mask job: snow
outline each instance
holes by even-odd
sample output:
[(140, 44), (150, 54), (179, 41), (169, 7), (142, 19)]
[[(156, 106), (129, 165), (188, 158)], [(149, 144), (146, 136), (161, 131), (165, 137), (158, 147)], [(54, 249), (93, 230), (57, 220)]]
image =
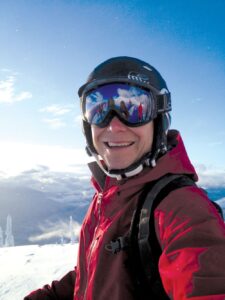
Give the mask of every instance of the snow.
[(68, 272), (73, 269), (76, 263), (78, 244), (57, 244), (55, 245), (47, 245), (41, 246), (35, 245), (11, 247), (0, 248), (0, 264), (1, 268), (0, 277), (0, 299), (3, 300), (22, 299), (33, 290), (41, 287), (45, 284), (51, 284), (52, 280), (57, 280), (63, 277)]

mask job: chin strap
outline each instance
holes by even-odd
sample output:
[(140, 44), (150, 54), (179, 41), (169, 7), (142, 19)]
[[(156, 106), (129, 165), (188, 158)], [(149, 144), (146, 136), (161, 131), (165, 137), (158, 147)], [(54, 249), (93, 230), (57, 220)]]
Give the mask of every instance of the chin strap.
[[(155, 159), (151, 159), (150, 157), (151, 157), (150, 153), (149, 153), (146, 155), (140, 160), (134, 164), (130, 167), (123, 169), (116, 169), (108, 170), (103, 164), (102, 160), (100, 159), (98, 154), (94, 153), (92, 153), (98, 165), (105, 174), (110, 177), (115, 178), (118, 180), (118, 181), (123, 179), (132, 177), (138, 174), (146, 167), (155, 167), (156, 165)], [(90, 153), (90, 149), (88, 149), (89, 154)]]
[(146, 167), (150, 167), (154, 168), (156, 166), (156, 162), (159, 157), (167, 152), (167, 148), (165, 144), (163, 142), (160, 147), (155, 151), (153, 153), (149, 153), (143, 157), (138, 161), (127, 168), (123, 169), (116, 169), (108, 170), (104, 165), (98, 154), (94, 152), (92, 152), (90, 148), (86, 147), (86, 150), (89, 155), (94, 157), (98, 165), (103, 172), (108, 176), (112, 178), (116, 178), (118, 181), (123, 179), (132, 177), (140, 173)]

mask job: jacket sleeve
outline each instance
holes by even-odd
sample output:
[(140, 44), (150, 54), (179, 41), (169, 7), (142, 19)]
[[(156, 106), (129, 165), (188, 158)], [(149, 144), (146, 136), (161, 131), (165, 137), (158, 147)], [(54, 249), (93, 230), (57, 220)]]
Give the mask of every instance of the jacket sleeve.
[(34, 291), (24, 298), (24, 300), (73, 300), (74, 289), (75, 281), (76, 274), (74, 269), (74, 271), (71, 271), (64, 276), (63, 278), (58, 281), (53, 281), (51, 285), (46, 285), (41, 289)]
[(162, 249), (162, 253), (159, 260), (159, 270), (163, 285), (165, 290), (171, 299), (176, 300), (225, 300), (225, 227), (224, 222), (214, 206), (204, 193), (199, 189), (195, 187), (185, 187), (172, 192), (159, 204), (154, 213), (156, 233)]

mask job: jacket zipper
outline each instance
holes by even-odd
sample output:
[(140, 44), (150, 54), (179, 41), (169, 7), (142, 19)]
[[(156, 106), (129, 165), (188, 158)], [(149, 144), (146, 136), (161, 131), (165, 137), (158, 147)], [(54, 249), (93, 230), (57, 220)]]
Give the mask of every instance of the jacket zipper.
[(97, 203), (97, 223), (95, 228), (94, 233), (93, 239), (91, 243), (90, 250), (87, 261), (87, 279), (85, 291), (84, 295), (84, 299), (86, 299), (87, 288), (88, 284), (88, 278), (90, 266), (91, 256), (92, 258), (92, 253), (97, 241), (96, 238), (96, 233), (100, 223), (101, 207), (103, 195), (104, 194), (100, 193), (98, 194)]

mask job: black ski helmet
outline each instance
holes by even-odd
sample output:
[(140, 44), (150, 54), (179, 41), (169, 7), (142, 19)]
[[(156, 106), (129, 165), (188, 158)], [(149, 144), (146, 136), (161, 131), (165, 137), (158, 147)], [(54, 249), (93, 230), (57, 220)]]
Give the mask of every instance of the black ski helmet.
[[(125, 56), (111, 58), (100, 64), (91, 72), (85, 84), (80, 87), (78, 91), (78, 94), (82, 102), (84, 95), (89, 91), (95, 87), (110, 83), (129, 83), (150, 90), (153, 95), (157, 105), (157, 116), (154, 120), (154, 137), (152, 151), (140, 160), (127, 168), (123, 170), (112, 170), (110, 171), (103, 169), (107, 174), (107, 175), (118, 178), (132, 176), (142, 170), (145, 164), (154, 166), (157, 158), (160, 154), (164, 154), (167, 150), (167, 137), (166, 137), (170, 122), (171, 101), (170, 94), (165, 81), (157, 70), (149, 64), (139, 59)], [(93, 144), (91, 132), (91, 127), (89, 123), (83, 119), (83, 130), (86, 140), (87, 146), (86, 148), (89, 155), (93, 155), (102, 169), (102, 165), (98, 158), (97, 159), (98, 154)]]

